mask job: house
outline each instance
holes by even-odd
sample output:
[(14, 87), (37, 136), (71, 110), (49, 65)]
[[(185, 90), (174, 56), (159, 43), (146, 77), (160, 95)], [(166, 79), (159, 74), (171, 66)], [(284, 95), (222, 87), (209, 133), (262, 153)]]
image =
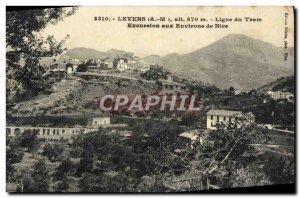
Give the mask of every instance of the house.
[(268, 91), (267, 93), (271, 98), (275, 100), (282, 99), (286, 99), (291, 102), (293, 102), (294, 98), (294, 94), (289, 92), (277, 91), (273, 92), (275, 91)]
[(102, 61), (99, 59), (98, 59), (95, 61), (98, 67), (102, 67), (101, 66)]
[(149, 66), (146, 66), (146, 65), (142, 59), (138, 58), (136, 58), (128, 60), (127, 64), (128, 63), (127, 67), (129, 68), (127, 68), (128, 70), (139, 71), (145, 72), (145, 71), (149, 70)]
[(71, 74), (75, 72), (77, 70), (74, 70), (73, 65), (74, 64), (68, 63), (67, 63), (65, 67), (66, 67), (66, 70), (67, 74)]
[(224, 123), (224, 124), (232, 122), (232, 123), (239, 120), (244, 120), (248, 122), (249, 123), (254, 123), (255, 121), (255, 115), (251, 112), (244, 114), (240, 111), (236, 111), (218, 110), (211, 110), (206, 114), (207, 116), (207, 129), (209, 129), (213, 130), (217, 129), (216, 124), (219, 123)]
[(173, 82), (173, 76), (167, 76), (167, 80)]
[(234, 95), (240, 95), (247, 94), (251, 92), (251, 90), (235, 90), (234, 93)]
[(108, 125), (110, 124), (110, 117), (96, 117), (98, 118), (93, 118), (92, 123), (93, 126)]
[(183, 139), (187, 140), (190, 146), (192, 146), (194, 143), (199, 142), (201, 144), (203, 144), (203, 139), (200, 135), (200, 132), (196, 130), (190, 130), (192, 131), (187, 131), (180, 134), (178, 136), (183, 138)]
[(128, 60), (128, 64), (136, 64), (136, 61), (134, 60)]
[(161, 82), (164, 89), (167, 90), (171, 90), (175, 92), (175, 91), (180, 92), (185, 91), (187, 89), (186, 85), (179, 83), (163, 79), (159, 79), (159, 82)]
[(123, 71), (128, 69), (128, 67), (127, 62), (126, 62), (122, 59), (120, 59), (117, 65), (117, 69), (120, 71)]
[(192, 131), (187, 131), (180, 134), (179, 133), (179, 137), (187, 138), (188, 139), (192, 141), (199, 141), (201, 140), (200, 135), (200, 133), (196, 130), (190, 130)]
[(97, 61), (97, 66), (102, 70), (112, 69), (113, 67), (113, 63), (110, 58), (105, 58), (107, 59), (103, 59), (98, 62)]
[(106, 60), (104, 63), (104, 67), (107, 69), (112, 69), (113, 67), (113, 62), (109, 61)]
[(267, 95), (268, 95), (272, 98), (274, 98), (274, 92), (272, 91), (267, 91)]

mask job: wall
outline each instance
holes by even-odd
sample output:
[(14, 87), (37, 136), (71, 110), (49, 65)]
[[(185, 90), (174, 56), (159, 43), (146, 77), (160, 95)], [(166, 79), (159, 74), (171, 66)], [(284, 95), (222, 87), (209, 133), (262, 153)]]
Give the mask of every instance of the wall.
[(9, 126), (7, 127), (6, 128), (6, 135), (11, 136), (9, 137), (14, 137), (18, 134), (17, 133), (23, 134), (22, 133), (28, 130), (34, 130), (38, 132), (38, 138), (55, 139), (65, 138), (69, 138), (75, 135), (77, 135), (81, 133), (89, 133), (98, 130), (95, 128), (63, 128), (43, 127), (23, 127), (13, 126)]

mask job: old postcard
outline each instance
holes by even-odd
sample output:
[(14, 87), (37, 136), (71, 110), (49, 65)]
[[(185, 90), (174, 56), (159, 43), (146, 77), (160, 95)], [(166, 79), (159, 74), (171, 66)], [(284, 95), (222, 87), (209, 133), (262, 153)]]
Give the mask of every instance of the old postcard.
[(294, 192), (295, 176), (295, 91), (294, 46), (294, 7), (86, 7), (6, 7), (6, 185), (7, 192), (85, 192), (151, 193), (178, 192), (233, 192), (237, 189), (254, 192), (261, 192), (268, 187), (268, 192)]

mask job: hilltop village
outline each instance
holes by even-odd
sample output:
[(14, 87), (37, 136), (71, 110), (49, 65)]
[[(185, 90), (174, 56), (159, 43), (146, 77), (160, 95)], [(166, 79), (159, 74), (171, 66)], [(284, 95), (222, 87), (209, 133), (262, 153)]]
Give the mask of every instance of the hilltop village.
[[(229, 89), (221, 90), (212, 85), (182, 77), (171, 72), (158, 65), (146, 65), (143, 60), (132, 53), (127, 53), (114, 58), (92, 59), (87, 60), (71, 59), (64, 62), (64, 68), (58, 68), (58, 64), (49, 65), (44, 74), (45, 80), (49, 86), (47, 92), (39, 95), (29, 100), (22, 101), (15, 103), (10, 103), (8, 110), (8, 115), (13, 117), (44, 116), (50, 116), (55, 117), (64, 116), (68, 117), (81, 116), (87, 114), (92, 117), (106, 116), (127, 116), (133, 118), (154, 118), (158, 115), (162, 118), (166, 120), (175, 118), (179, 120), (184, 116), (182, 112), (161, 112), (157, 111), (153, 112), (127, 111), (122, 110), (107, 112), (103, 112), (99, 107), (99, 103), (102, 97), (106, 94), (124, 94), (133, 97), (138, 94), (150, 95), (151, 94), (165, 95), (180, 94), (197, 94), (201, 110), (197, 112), (184, 112), (184, 114), (196, 113), (199, 117), (194, 119), (201, 124), (201, 129), (210, 129), (213, 124), (209, 125), (210, 120), (220, 122), (228, 120), (219, 119), (225, 112), (234, 119), (236, 115), (246, 115), (244, 116), (238, 116), (241, 118), (251, 114), (251, 117), (258, 117), (257, 121), (261, 124), (275, 124), (274, 118), (262, 118), (266, 112), (261, 113), (246, 104), (232, 105), (226, 103), (241, 98), (241, 99), (256, 100), (257, 105), (253, 104), (256, 109), (260, 105), (266, 105), (273, 101), (282, 104), (287, 102), (293, 104), (294, 100), (294, 95), (291, 89), (283, 87), (283, 89), (275, 89), (271, 86), (268, 88), (248, 90), (235, 89), (231, 86)], [(219, 102), (221, 104), (209, 104), (212, 98), (215, 100), (226, 100)], [(209, 118), (204, 115), (211, 115), (209, 110), (215, 110), (214, 117)], [(290, 125), (284, 126), (279, 127), (290, 127)], [(216, 112), (223, 112), (219, 114)]]

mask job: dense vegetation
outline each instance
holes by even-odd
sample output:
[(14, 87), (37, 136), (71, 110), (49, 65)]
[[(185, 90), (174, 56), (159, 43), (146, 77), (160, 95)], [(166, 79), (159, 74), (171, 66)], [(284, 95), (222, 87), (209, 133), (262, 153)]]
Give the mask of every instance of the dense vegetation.
[[(7, 139), (7, 181), (18, 185), (17, 191), (24, 192), (41, 192), (54, 191), (59, 192), (70, 191), (93, 192), (160, 192), (182, 190), (195, 190), (208, 189), (214, 186), (227, 187), (285, 183), (294, 183), (293, 158), (280, 158), (276, 155), (266, 152), (262, 155), (257, 152), (252, 143), (267, 143), (273, 138), (267, 130), (252, 126), (242, 129), (225, 130), (221, 129), (213, 133), (202, 136), (204, 143), (195, 144), (191, 147), (190, 142), (177, 136), (182, 132), (178, 122), (174, 120), (167, 123), (149, 120), (133, 122), (130, 126), (133, 132), (132, 138), (127, 139), (117, 135), (109, 135), (109, 130), (100, 128), (97, 132), (75, 136), (70, 144), (63, 140), (52, 142), (48, 140), (38, 139), (35, 132), (28, 131), (13, 139)], [(35, 162), (32, 169), (21, 170), (15, 168), (15, 164), (21, 161), (25, 153), (30, 153)], [(186, 179), (190, 181), (190, 185), (178, 187), (178, 178), (183, 184)], [(49, 168), (49, 164), (57, 164), (55, 169)], [(284, 173), (284, 177), (275, 176)], [(247, 182), (243, 181), (246, 174)]]

